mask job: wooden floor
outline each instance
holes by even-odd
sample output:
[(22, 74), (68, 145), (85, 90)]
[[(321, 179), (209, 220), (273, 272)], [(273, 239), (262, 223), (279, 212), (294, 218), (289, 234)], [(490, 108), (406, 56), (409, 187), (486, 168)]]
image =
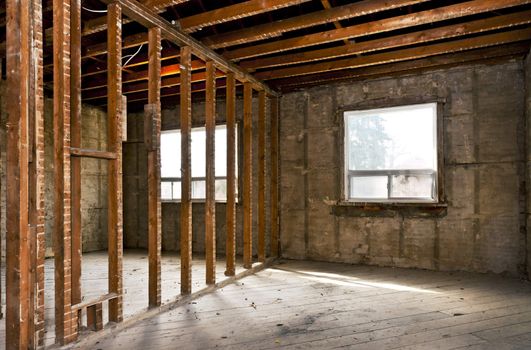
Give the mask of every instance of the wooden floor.
[[(123, 262), (124, 286), (124, 318), (126, 319), (136, 314), (142, 313), (148, 306), (148, 266), (147, 251), (139, 250), (125, 250)], [(107, 293), (108, 261), (106, 251), (98, 252), (84, 253), (82, 265), (82, 289), (85, 302)], [(180, 256), (176, 253), (163, 253), (161, 267), (162, 283), (162, 299), (163, 303), (175, 300), (180, 292)], [(47, 259), (45, 266), (45, 308), (46, 330), (45, 343), (48, 347), (55, 342), (54, 321), (54, 259)], [(206, 287), (205, 280), (205, 261), (202, 257), (195, 255), (193, 259), (192, 284), (192, 292), (196, 292)], [(218, 282), (228, 278), (224, 275), (225, 267), (225, 261), (222, 257), (217, 260), (216, 277)], [(5, 349), (5, 319), (0, 319), (0, 350)], [(236, 273), (244, 271), (241, 261), (237, 258)], [(104, 321), (108, 320), (107, 309), (108, 304), (104, 303), (103, 315)], [(2, 283), (2, 303), (5, 303), (5, 291)]]
[(462, 273), (445, 273), (414, 270), (368, 267), (337, 264), (286, 261), (274, 267), (250, 276), (186, 305), (161, 314), (77, 347), (83, 349), (273, 349), (277, 348), (300, 349), (327, 349), (334, 348), (363, 349), (531, 349), (531, 283), (497, 276)]

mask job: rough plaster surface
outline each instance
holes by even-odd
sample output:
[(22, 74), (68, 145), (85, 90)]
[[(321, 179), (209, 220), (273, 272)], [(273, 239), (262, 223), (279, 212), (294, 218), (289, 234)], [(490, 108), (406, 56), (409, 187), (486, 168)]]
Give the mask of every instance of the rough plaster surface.
[[(287, 94), (282, 97), (280, 125), (281, 183), (281, 243), (283, 256), (287, 258), (307, 259), (442, 270), (458, 270), (518, 274), (523, 273), (526, 259), (525, 236), (525, 158), (524, 77), (522, 60), (512, 60), (501, 64), (466, 66), (429, 72), (422, 74), (321, 86)], [(381, 217), (368, 217), (336, 216), (331, 213), (330, 203), (341, 198), (340, 180), (342, 175), (339, 109), (366, 102), (403, 104), (412, 99), (429, 101), (434, 99), (445, 100), (443, 109), (445, 174), (444, 185), (448, 206), (447, 215), (441, 218)]]
[[(147, 248), (148, 237), (147, 216), (147, 154), (143, 141), (143, 113), (133, 113), (128, 115), (128, 141), (124, 143), (123, 151), (124, 191), (124, 247), (129, 248)], [(180, 204), (173, 202), (162, 202), (162, 249), (169, 251), (179, 251), (180, 237)], [(257, 158), (258, 154), (257, 143), (258, 138), (257, 129), (258, 105), (256, 98), (253, 102), (253, 192), (253, 250), (256, 254), (257, 236)], [(204, 253), (204, 239), (205, 233), (204, 218), (205, 208), (203, 203), (197, 202), (192, 204), (193, 240), (193, 251), (200, 254)], [(226, 205), (222, 203), (216, 203), (216, 246), (218, 254), (224, 255), (226, 246)], [(162, 130), (180, 129), (180, 117), (178, 107), (171, 109), (162, 110)], [(268, 189), (270, 156), (268, 143), (270, 139), (269, 124), (269, 102), (266, 111), (266, 217), (269, 217), (269, 193)], [(236, 245), (238, 254), (242, 254), (243, 242), (243, 207), (237, 204), (237, 218)], [(192, 109), (193, 127), (204, 126), (204, 103), (194, 103)], [(239, 189), (242, 183), (241, 163), (243, 159), (243, 146), (241, 142), (243, 138), (243, 123), (238, 128), (237, 138), (238, 142), (238, 174)], [(223, 98), (219, 98), (216, 104), (216, 123), (225, 123), (225, 104)], [(242, 123), (243, 109), (242, 100), (237, 100), (236, 107), (237, 123)], [(266, 252), (269, 248), (270, 221), (266, 221)]]

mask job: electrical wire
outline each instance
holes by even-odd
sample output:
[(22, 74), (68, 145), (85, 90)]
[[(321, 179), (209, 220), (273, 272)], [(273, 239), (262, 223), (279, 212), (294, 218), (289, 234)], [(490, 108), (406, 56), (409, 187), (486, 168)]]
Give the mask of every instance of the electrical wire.
[(141, 44), (137, 51), (134, 54), (125, 56), (122, 58), (129, 57), (129, 58), (125, 63), (124, 65), (123, 63), (123, 67), (127, 66), (128, 63), (139, 53), (143, 46), (143, 44)]
[(86, 7), (82, 6), (82, 10), (83, 9), (90, 12), (97, 13), (107, 13), (107, 10), (96, 10), (90, 9)]

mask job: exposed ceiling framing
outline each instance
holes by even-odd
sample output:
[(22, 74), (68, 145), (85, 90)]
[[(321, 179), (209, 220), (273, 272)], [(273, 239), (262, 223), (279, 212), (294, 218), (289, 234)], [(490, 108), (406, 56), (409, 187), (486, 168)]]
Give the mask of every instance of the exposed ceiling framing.
[[(163, 26), (161, 84), (163, 101), (177, 101), (180, 81), (179, 45), (190, 38), (192, 44), (213, 49), (219, 56), (213, 57), (196, 57), (192, 59), (192, 86), (194, 94), (204, 91), (206, 77), (204, 60), (213, 58), (218, 61), (216, 75), (216, 87), (225, 87), (225, 70), (223, 59), (232, 61), (231, 66), (244, 74), (248, 72), (259, 80), (263, 80), (274, 89), (286, 91), (310, 85), (345, 79), (357, 79), (467, 62), (526, 54), (531, 41), (531, 0), (394, 0), (367, 0), (359, 1), (337, 0), (226, 0), (219, 1), (188, 0), (118, 0), (139, 11), (148, 10), (168, 21)], [(105, 9), (108, 1), (83, 0), (83, 10), (82, 43), (82, 80), (83, 102), (101, 106), (106, 103), (107, 90), (106, 71), (107, 67), (106, 14), (88, 11)], [(148, 68), (147, 31), (138, 13), (124, 11), (123, 32), (123, 55), (131, 59), (123, 68), (123, 93), (128, 96), (128, 102), (139, 108), (148, 100)], [(44, 21), (46, 39), (45, 52), (45, 82), (51, 83), (52, 64), (51, 21)], [(44, 0), (44, 19), (51, 13), (51, 1)]]

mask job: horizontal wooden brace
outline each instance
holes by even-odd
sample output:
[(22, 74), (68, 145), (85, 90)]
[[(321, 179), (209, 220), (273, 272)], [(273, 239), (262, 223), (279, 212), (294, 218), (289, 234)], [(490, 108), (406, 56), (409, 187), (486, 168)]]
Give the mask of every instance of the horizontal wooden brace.
[(103, 151), (91, 149), (86, 149), (70, 147), (70, 152), (71, 156), (78, 157), (82, 157), (100, 159), (113, 160), (117, 158), (115, 153), (106, 151)]
[(93, 300), (88, 301), (73, 305), (72, 306), (72, 311), (81, 310), (88, 307), (107, 301), (114, 299), (118, 297), (118, 294), (114, 293), (110, 293), (103, 295)]

